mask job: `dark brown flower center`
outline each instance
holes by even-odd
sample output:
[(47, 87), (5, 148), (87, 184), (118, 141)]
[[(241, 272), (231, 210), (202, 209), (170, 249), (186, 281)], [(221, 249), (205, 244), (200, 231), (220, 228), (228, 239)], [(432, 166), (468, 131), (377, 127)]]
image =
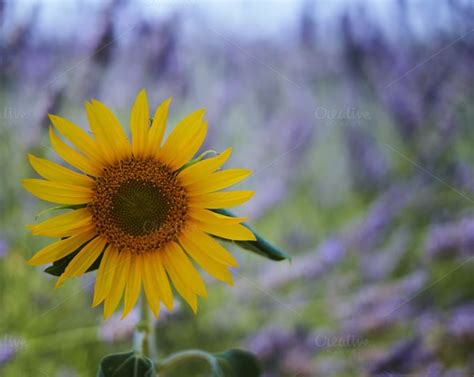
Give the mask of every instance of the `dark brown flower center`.
[(176, 240), (186, 221), (187, 213), (187, 197), (186, 192), (179, 182), (174, 173), (165, 165), (153, 159), (139, 159), (131, 158), (104, 169), (102, 176), (97, 179), (92, 200), (89, 204), (98, 233), (107, 239), (109, 243), (120, 249), (128, 249), (135, 252), (144, 252), (158, 249), (165, 243)]

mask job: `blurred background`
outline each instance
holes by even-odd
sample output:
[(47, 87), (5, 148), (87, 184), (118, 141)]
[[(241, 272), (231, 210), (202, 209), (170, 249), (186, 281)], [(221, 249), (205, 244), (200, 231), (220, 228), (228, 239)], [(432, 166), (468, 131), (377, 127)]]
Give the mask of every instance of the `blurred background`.
[[(19, 180), (34, 174), (27, 164), (27, 152), (54, 159), (47, 137), (48, 112), (64, 116), (87, 128), (83, 102), (95, 97), (109, 105), (126, 125), (133, 99), (141, 88), (146, 88), (153, 107), (169, 96), (173, 96), (169, 126), (191, 110), (205, 106), (210, 129), (205, 147), (220, 151), (229, 146), (235, 147), (229, 166), (250, 167), (255, 174), (240, 186), (257, 190), (256, 196), (236, 213), (250, 214), (251, 222), (263, 236), (292, 255), (293, 261), (276, 263), (232, 247), (242, 267), (235, 271), (235, 288), (210, 281), (209, 299), (202, 300), (196, 318), (184, 303), (172, 313), (163, 312), (156, 324), (158, 350), (163, 355), (192, 347), (215, 351), (238, 347), (257, 353), (266, 377), (418, 376), (467, 377), (474, 374), (474, 22), (474, 2), (459, 0), (286, 1), (280, 0), (236, 1), (183, 0), (51, 1), (0, 1), (0, 173), (0, 376), (93, 376), (100, 359), (107, 353), (129, 350), (137, 312), (120, 322), (118, 315), (103, 323), (101, 309), (90, 307), (94, 273), (53, 290), (54, 279), (24, 262), (48, 241), (30, 236), (24, 227), (50, 205), (38, 201), (21, 189)], [(206, 376), (205, 368), (198, 365), (175, 376)]]

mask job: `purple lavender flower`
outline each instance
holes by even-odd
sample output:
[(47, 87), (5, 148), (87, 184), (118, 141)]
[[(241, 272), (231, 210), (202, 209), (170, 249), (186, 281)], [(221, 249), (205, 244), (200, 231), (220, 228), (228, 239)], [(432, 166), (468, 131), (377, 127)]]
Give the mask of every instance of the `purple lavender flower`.
[(447, 325), (449, 331), (451, 335), (457, 338), (467, 340), (469, 339), (474, 340), (474, 304), (469, 304), (461, 306), (454, 311), (452, 316)]
[(6, 256), (6, 255), (8, 251), (8, 244), (5, 239), (0, 238), (0, 259)]

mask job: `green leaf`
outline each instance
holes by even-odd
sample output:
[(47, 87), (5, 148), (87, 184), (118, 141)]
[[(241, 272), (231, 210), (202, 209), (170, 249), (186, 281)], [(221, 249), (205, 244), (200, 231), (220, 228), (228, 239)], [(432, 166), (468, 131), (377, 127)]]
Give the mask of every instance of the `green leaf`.
[[(245, 226), (255, 235), (256, 239), (255, 241), (232, 241), (237, 245), (242, 248), (253, 252), (272, 260), (278, 261), (287, 260), (291, 261), (291, 257), (289, 255), (278, 249), (262, 237), (253, 229), (246, 223), (241, 223)], [(221, 214), (227, 216), (238, 217), (231, 212), (224, 209), (217, 209), (213, 211)], [(226, 241), (225, 238), (221, 240)]]
[(214, 355), (218, 361), (220, 368), (220, 374), (215, 374), (214, 377), (220, 377), (221, 374), (226, 377), (259, 377), (261, 374), (260, 368), (257, 360), (254, 355), (246, 351), (237, 349), (233, 349), (222, 353)]
[[(85, 246), (85, 244), (72, 253), (54, 262), (51, 266), (48, 267), (43, 271), (54, 276), (60, 276), (64, 272), (68, 265), (72, 260), (81, 250)], [(101, 259), (103, 254), (101, 254), (87, 270), (86, 272), (90, 272), (98, 269), (100, 264)]]
[(97, 373), (97, 377), (151, 377), (155, 376), (154, 367), (153, 362), (145, 356), (135, 352), (128, 352), (130, 353), (113, 354), (105, 356), (102, 360)]
[(222, 353), (214, 354), (199, 350), (189, 350), (176, 353), (169, 356), (164, 360), (157, 363), (156, 369), (160, 377), (166, 372), (186, 363), (195, 360), (200, 360), (206, 362), (209, 367), (213, 377), (259, 377), (261, 372), (256, 357), (250, 353), (236, 348)]

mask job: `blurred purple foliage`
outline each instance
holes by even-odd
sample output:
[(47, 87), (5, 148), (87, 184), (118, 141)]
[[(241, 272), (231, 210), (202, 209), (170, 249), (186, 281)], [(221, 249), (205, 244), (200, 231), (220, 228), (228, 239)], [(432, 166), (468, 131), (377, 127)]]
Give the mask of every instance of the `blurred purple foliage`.
[[(206, 107), (210, 130), (205, 147), (220, 150), (236, 144), (232, 164), (253, 167), (254, 174), (247, 183), (258, 192), (245, 211), (273, 232), (269, 236), (282, 243), (294, 257), (291, 265), (260, 262), (241, 263), (251, 272), (256, 286), (278, 300), (260, 300), (250, 295), (247, 285), (238, 285), (232, 309), (217, 307), (203, 318), (207, 326), (183, 324), (180, 315), (165, 318), (178, 327), (165, 343), (171, 350), (184, 343), (195, 344), (185, 336), (199, 330), (195, 342), (210, 338), (209, 349), (235, 330), (221, 334), (214, 326), (224, 323), (241, 331), (236, 338), (259, 356), (267, 377), (413, 376), (466, 377), (474, 374), (474, 324), (472, 262), (474, 243), (473, 105), (474, 97), (474, 8), (470, 1), (449, 0), (420, 5), (403, 0), (390, 2), (391, 10), (389, 31), (364, 2), (345, 7), (329, 27), (317, 15), (326, 2), (303, 1), (296, 25), (272, 37), (223, 33), (203, 16), (180, 8), (156, 20), (130, 11), (130, 1), (111, 1), (95, 10), (94, 17), (82, 19), (72, 37), (56, 38), (34, 33), (42, 9), (40, 4), (21, 20), (11, 23), (1, 38), (2, 69), (0, 75), (5, 125), (20, 135), (22, 152), (50, 153), (43, 143), (48, 126), (47, 113), (72, 114), (74, 121), (86, 125), (79, 106), (88, 97), (98, 97), (118, 109), (119, 116), (126, 121), (130, 102), (140, 88), (147, 87), (153, 105), (172, 95), (172, 122), (194, 107)], [(129, 339), (136, 315), (122, 322), (117, 318), (100, 325), (98, 338), (110, 344)], [(10, 223), (12, 203), (22, 200), (5, 195), (14, 189), (5, 184), (0, 199), (3, 224)], [(17, 352), (1, 348), (0, 366)], [(6, 25), (9, 9), (1, 2), (0, 21)], [(291, 315), (280, 303), (288, 301), (301, 315)], [(3, 154), (0, 168), (12, 170)], [(6, 254), (0, 239), (0, 258)], [(260, 309), (265, 320), (257, 322)], [(231, 318), (221, 316), (231, 309)]]

